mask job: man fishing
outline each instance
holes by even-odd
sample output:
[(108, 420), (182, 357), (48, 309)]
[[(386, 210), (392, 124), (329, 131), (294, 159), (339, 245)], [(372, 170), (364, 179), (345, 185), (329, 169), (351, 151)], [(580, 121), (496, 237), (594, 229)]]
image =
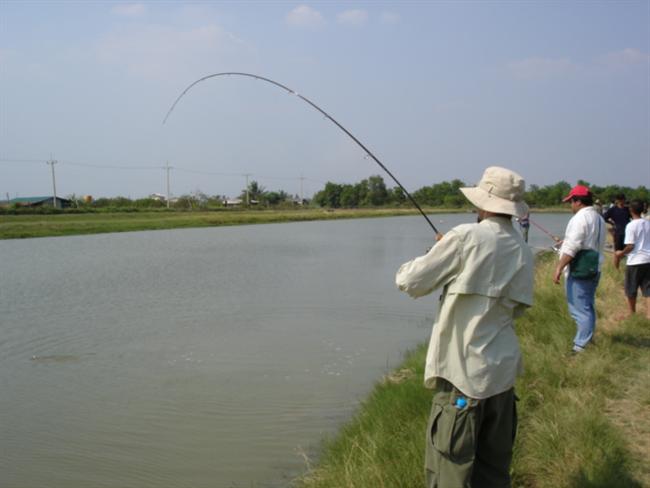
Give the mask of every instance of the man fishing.
[(466, 198), (478, 208), (479, 223), (458, 225), (443, 236), (438, 235), (436, 245), (426, 254), (402, 265), (396, 275), (396, 285), (415, 299), (442, 288), (442, 294), (433, 327), (425, 367), (425, 386), (434, 390), (431, 412), (428, 425), (425, 464), (427, 488), (498, 488), (511, 486), (509, 470), (517, 422), (514, 388), (515, 378), (522, 369), (520, 350), (512, 321), (533, 303), (533, 254), (512, 224), (512, 217), (523, 217), (529, 210), (523, 199), (525, 183), (522, 177), (510, 170), (499, 167), (488, 167), (476, 187), (461, 189)]
[(576, 185), (570, 191), (569, 195), (562, 200), (570, 203), (573, 216), (568, 222), (560, 250), (560, 257), (553, 276), (554, 283), (559, 284), (567, 266), (565, 289), (569, 312), (576, 325), (576, 334), (573, 340), (572, 354), (582, 353), (593, 340), (596, 322), (595, 296), (600, 277), (600, 271), (603, 260), (603, 254), (606, 238), (605, 221), (593, 207), (593, 196), (589, 188), (583, 185)]

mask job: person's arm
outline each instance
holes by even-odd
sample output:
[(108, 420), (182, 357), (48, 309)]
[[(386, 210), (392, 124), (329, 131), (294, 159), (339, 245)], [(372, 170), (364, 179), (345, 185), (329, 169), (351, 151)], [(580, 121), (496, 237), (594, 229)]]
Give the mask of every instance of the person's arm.
[(616, 207), (612, 207), (608, 209), (602, 216), (606, 223), (613, 223), (612, 219), (611, 218), (612, 209)]
[(566, 254), (561, 254), (560, 258), (553, 277), (554, 284), (559, 284), (561, 275), (565, 267), (573, 260), (573, 256)]
[(620, 266), (620, 262), (624, 256), (630, 253), (634, 248), (634, 244), (628, 244), (621, 250), (615, 251), (614, 254), (614, 265), (617, 270)]
[(585, 230), (586, 224), (582, 218), (576, 216), (570, 220), (566, 230), (566, 234), (560, 249), (560, 258), (553, 275), (553, 282), (558, 285), (560, 282), (561, 275), (564, 269), (572, 260), (582, 247), (585, 237)]
[(560, 255), (564, 254), (572, 258), (583, 248), (583, 244), (586, 238), (586, 229), (587, 225), (584, 219), (584, 216), (574, 216), (569, 222), (566, 229), (564, 238), (561, 242)]
[(395, 281), (398, 288), (415, 298), (426, 295), (443, 286), (454, 278), (460, 267), (460, 239), (457, 233), (452, 230), (439, 240), (435, 246), (425, 255), (414, 259), (402, 265), (397, 272)]
[(615, 251), (615, 257), (619, 258), (619, 260), (631, 252), (634, 248), (634, 244), (626, 244), (624, 248), (621, 250)]
[(635, 237), (633, 225), (627, 225), (625, 231), (625, 235), (624, 242), (625, 246), (622, 250), (614, 251), (614, 266), (618, 269), (620, 262), (624, 256), (630, 253), (634, 249), (635, 245)]

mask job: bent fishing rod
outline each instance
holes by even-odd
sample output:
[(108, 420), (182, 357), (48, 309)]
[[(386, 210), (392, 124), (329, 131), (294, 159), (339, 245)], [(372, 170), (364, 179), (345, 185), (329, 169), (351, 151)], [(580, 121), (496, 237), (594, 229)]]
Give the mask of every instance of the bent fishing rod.
[(295, 91), (280, 83), (258, 75), (242, 72), (223, 72), (205, 76), (197, 80), (188, 86), (177, 98), (174, 102), (164, 118), (162, 124), (164, 125), (178, 103), (190, 89), (199, 83), (208, 79), (223, 76), (237, 76), (253, 78), (257, 80), (261, 80), (276, 86), (301, 99), (322, 114), (347, 135), (363, 149), (365, 153), (373, 159), (392, 179), (401, 189), (410, 201), (419, 211), (436, 234), (440, 234), (438, 230), (412, 196), (385, 165), (362, 143), (349, 131), (336, 120), (312, 101)]

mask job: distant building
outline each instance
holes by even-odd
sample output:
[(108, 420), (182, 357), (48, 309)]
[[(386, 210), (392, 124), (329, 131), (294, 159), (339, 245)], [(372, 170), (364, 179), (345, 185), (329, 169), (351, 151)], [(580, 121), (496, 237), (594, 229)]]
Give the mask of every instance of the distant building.
[[(245, 202), (240, 198), (235, 198), (233, 199), (226, 199), (222, 202), (225, 207), (232, 206), (240, 206), (244, 204)], [(258, 205), (260, 201), (251, 199), (249, 203), (251, 205)]]
[(9, 200), (8, 204), (9, 206), (14, 205), (26, 207), (38, 207), (47, 206), (61, 208), (67, 208), (72, 205), (72, 201), (61, 197), (56, 197), (56, 205), (54, 202), (54, 197), (48, 196), (44, 196), (42, 197), (20, 197)]
[(242, 205), (243, 201), (243, 200), (239, 198), (234, 198), (236, 199), (227, 199), (223, 200), (223, 204), (225, 207), (232, 206), (237, 206)]
[[(146, 197), (152, 200), (163, 202), (167, 202), (167, 196), (159, 193), (153, 193)], [(175, 203), (179, 201), (180, 200), (176, 197), (171, 197), (169, 200), (170, 203)]]

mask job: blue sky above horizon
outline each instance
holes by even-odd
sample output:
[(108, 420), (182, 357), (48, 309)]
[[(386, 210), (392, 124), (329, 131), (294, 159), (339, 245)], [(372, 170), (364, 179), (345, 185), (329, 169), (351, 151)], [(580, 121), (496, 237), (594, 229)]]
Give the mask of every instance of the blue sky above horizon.
[(61, 2), (4, 2), (0, 3), (0, 197), (51, 194), (51, 175), (45, 160), (55, 157), (58, 194), (140, 197), (165, 190), (165, 172), (160, 168), (170, 162), (172, 194), (196, 192), (234, 196), (243, 188), (245, 172), (269, 190), (299, 191), (299, 177), (304, 175), (306, 195), (320, 189), (325, 181), (352, 182), (380, 173), (391, 187), (392, 182), (348, 137), (299, 99), (263, 82), (235, 77), (210, 79), (196, 86), (184, 97), (164, 127), (161, 119), (182, 90), (201, 76), (224, 71), (252, 72), (281, 82), (316, 102), (352, 132), (411, 190), (455, 177), (473, 185), (487, 165), (502, 165), (518, 171), (530, 183), (541, 185), (583, 179), (599, 185), (650, 186), (650, 1), (588, 2), (432, 2)]

